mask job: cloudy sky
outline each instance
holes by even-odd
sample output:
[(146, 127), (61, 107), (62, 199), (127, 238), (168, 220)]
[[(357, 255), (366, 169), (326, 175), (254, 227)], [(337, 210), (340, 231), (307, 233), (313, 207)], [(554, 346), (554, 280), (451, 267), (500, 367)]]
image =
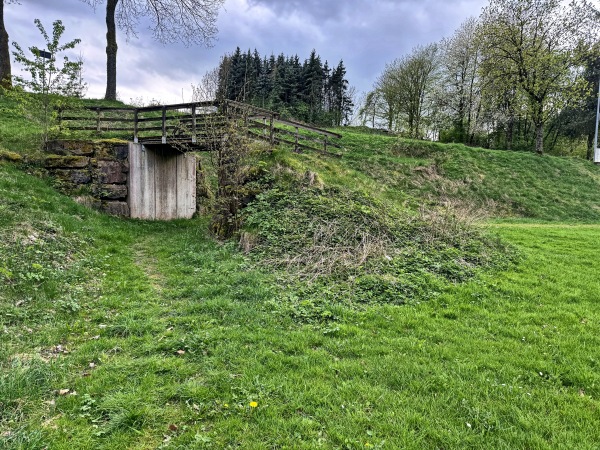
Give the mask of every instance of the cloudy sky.
[[(153, 99), (167, 102), (191, 101), (191, 84), (197, 84), (207, 71), (217, 66), (222, 55), (233, 52), (238, 45), (242, 50), (257, 49), (262, 56), (283, 53), (287, 55), (297, 54), (304, 61), (314, 48), (320, 56), (334, 66), (342, 59), (347, 68), (347, 79), (360, 92), (369, 90), (386, 63), (411, 51), (415, 45), (432, 43), (450, 35), (467, 17), (479, 15), (487, 0), (226, 0), (218, 20), (218, 37), (211, 48), (173, 44), (164, 45), (153, 41), (147, 26), (141, 21), (138, 27), (138, 37), (127, 41), (123, 33), (119, 33), (117, 96), (124, 101), (139, 100), (146, 102)], [(35, 46), (42, 48), (44, 43), (32, 20), (38, 17), (50, 32), (54, 20), (61, 19), (66, 28), (65, 39), (80, 38), (82, 42), (74, 56), (82, 54), (84, 59), (84, 77), (89, 85), (87, 97), (100, 98), (104, 96), (106, 55), (104, 3), (95, 10), (80, 0), (20, 0), (21, 5), (12, 4), (5, 6), (5, 23), (11, 41), (16, 41), (24, 48)], [(13, 64), (13, 74), (20, 69)]]

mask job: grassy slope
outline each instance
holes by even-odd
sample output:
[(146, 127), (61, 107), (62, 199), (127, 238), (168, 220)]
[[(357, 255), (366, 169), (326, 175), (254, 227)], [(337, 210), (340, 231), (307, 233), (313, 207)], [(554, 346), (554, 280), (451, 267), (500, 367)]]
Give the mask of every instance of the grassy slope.
[[(0, 448), (557, 448), (594, 448), (600, 440), (598, 424), (600, 384), (596, 351), (600, 343), (600, 315), (597, 311), (599, 225), (508, 223), (493, 225), (494, 230), (521, 249), (525, 260), (511, 271), (481, 275), (467, 283), (450, 286), (425, 302), (403, 306), (372, 305), (361, 309), (330, 305), (338, 320), (332, 323), (303, 323), (274, 301), (280, 293), (270, 276), (253, 271), (233, 246), (217, 244), (205, 234), (205, 221), (150, 223), (112, 219), (89, 211), (56, 194), (43, 182), (0, 163), (0, 321)], [(535, 219), (596, 220), (592, 191), (597, 187), (597, 169), (585, 162), (433, 145), (428, 151), (409, 142), (345, 132), (348, 154), (341, 160), (279, 152), (273, 158), (299, 170), (316, 170), (326, 182), (369, 192), (402, 205), (438, 202), (443, 188), (446, 201), (471, 208), (483, 205), (492, 213), (525, 214)], [(574, 202), (557, 201), (562, 192), (573, 193)], [(548, 182), (549, 169), (562, 171)], [(538, 198), (542, 187), (549, 195)]]
[(392, 201), (417, 207), (424, 203), (434, 204), (443, 202), (473, 209), (482, 209), (490, 217), (519, 217), (539, 220), (590, 221), (600, 220), (598, 197), (600, 190), (600, 168), (584, 160), (572, 158), (540, 157), (530, 153), (475, 149), (456, 144), (444, 144), (410, 141), (384, 135), (369, 135), (356, 130), (342, 131), (346, 152), (340, 160), (327, 159), (315, 154), (307, 154), (291, 157), (284, 153), (280, 159), (299, 170), (315, 170), (329, 183), (357, 187)]

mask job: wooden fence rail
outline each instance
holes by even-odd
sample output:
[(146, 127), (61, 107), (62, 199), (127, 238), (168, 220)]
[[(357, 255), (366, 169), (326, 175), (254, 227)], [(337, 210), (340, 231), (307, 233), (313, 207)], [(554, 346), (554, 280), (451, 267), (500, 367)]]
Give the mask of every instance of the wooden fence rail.
[(219, 103), (215, 101), (198, 102), (142, 107), (137, 108), (133, 107), (89, 107), (81, 109), (58, 110), (59, 127), (72, 130), (93, 132), (97, 135), (112, 133), (132, 139), (134, 143), (161, 144), (177, 143), (186, 145), (191, 150), (211, 149), (224, 135), (227, 125), (233, 123), (245, 127), (252, 136), (269, 141), (272, 145), (276, 143), (285, 143), (294, 146), (295, 150), (308, 149), (331, 154), (329, 148), (341, 148), (338, 142), (342, 135), (300, 122), (281, 119), (278, 113), (265, 109), (234, 101)]

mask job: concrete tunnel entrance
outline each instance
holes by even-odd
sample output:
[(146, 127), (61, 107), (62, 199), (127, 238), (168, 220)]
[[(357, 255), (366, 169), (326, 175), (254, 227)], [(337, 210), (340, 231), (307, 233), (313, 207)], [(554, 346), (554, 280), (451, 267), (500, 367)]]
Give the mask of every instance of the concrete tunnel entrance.
[(154, 220), (168, 220), (182, 218), (191, 218), (196, 210), (196, 157), (187, 153), (182, 153), (167, 145), (144, 145), (137, 143), (129, 143), (129, 159), (130, 169), (128, 181), (128, 202), (131, 218)]

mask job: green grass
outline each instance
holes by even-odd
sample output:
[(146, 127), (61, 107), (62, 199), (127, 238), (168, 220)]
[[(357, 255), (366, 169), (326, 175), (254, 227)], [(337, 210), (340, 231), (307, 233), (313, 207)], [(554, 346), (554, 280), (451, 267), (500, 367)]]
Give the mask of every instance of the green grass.
[(466, 147), (460, 144), (444, 144), (409, 140), (391, 136), (365, 133), (360, 130), (341, 129), (345, 150), (343, 158), (337, 159), (309, 153), (294, 155), (284, 152), (275, 156), (279, 163), (299, 171), (311, 170), (317, 172), (326, 183), (361, 189), (368, 193), (411, 208), (449, 203), (459, 209), (475, 210), (489, 218), (505, 217), (568, 221), (599, 221), (598, 194), (600, 187), (600, 168), (583, 159), (546, 156), (540, 157), (532, 153), (490, 150)]
[[(246, 239), (255, 239), (253, 253), (242, 255), (236, 242), (218, 243), (208, 233), (208, 218), (162, 223), (111, 218), (86, 209), (54, 191), (48, 182), (23, 172), (32, 168), (0, 162), (0, 449), (83, 449), (322, 448), (326, 449), (597, 448), (600, 437), (600, 374), (597, 350), (600, 346), (599, 277), (598, 168), (585, 161), (402, 140), (384, 135), (342, 129), (346, 149), (341, 159), (278, 149), (265, 163), (273, 175), (263, 180), (265, 191), (247, 212)], [(309, 264), (316, 230), (334, 224), (329, 250), (361, 247), (349, 238), (381, 238), (383, 244), (365, 264), (356, 264), (354, 252), (333, 258), (330, 272), (309, 271), (285, 263), (299, 254)], [(26, 155), (32, 154), (25, 122), (12, 114), (13, 128), (0, 121), (0, 147)], [(488, 220), (475, 228), (455, 220), (455, 214), (467, 219), (475, 214)]]
[[(27, 116), (21, 104), (14, 98), (5, 94), (0, 91), (0, 150), (4, 149), (28, 157), (33, 160), (37, 159), (41, 154), (41, 148), (43, 141), (42, 134), (43, 136), (42, 124), (31, 120)], [(84, 106), (113, 107), (124, 106), (122, 102), (91, 99), (85, 99), (80, 103)], [(113, 137), (114, 133), (110, 134), (106, 133), (108, 138)], [(57, 137), (51, 134), (50, 138)]]
[[(95, 214), (54, 193), (46, 184), (6, 165), (0, 167), (1, 217), (3, 284), (0, 290), (1, 327), (0, 428), (4, 448), (370, 448), (594, 448), (600, 438), (598, 424), (600, 381), (596, 348), (600, 345), (600, 315), (597, 307), (599, 225), (498, 224), (493, 229), (520, 249), (525, 259), (517, 268), (494, 274), (482, 274), (466, 284), (450, 284), (434, 298), (404, 306), (375, 304), (359, 309), (342, 304), (329, 304), (336, 321), (298, 321), (306, 304), (279, 305), (273, 300), (282, 294), (270, 275), (259, 273), (229, 244), (218, 244), (206, 236), (204, 220), (158, 223), (118, 220)], [(36, 273), (44, 279), (29, 281)]]

